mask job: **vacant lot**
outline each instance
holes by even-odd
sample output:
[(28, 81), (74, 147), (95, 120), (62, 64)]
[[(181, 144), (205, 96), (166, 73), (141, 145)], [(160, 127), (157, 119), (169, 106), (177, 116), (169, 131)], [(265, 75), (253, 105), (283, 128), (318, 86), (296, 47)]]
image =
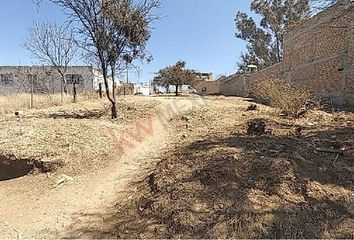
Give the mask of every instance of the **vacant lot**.
[(111, 151), (114, 146), (114, 142), (108, 133), (108, 129), (119, 130), (131, 123), (139, 120), (147, 116), (149, 110), (153, 111), (160, 103), (152, 99), (141, 99), (137, 98), (133, 99), (128, 97), (121, 101), (119, 105), (120, 115), (119, 119), (112, 121), (109, 115), (109, 104), (104, 100), (94, 99), (81, 102), (77, 104), (72, 103), (61, 106), (36, 110), (26, 110), (17, 117), (14, 113), (0, 116), (0, 129), (1, 141), (0, 150), (2, 163), (6, 160), (9, 169), (12, 163), (16, 165), (15, 161), (27, 163), (31, 162), (33, 167), (43, 167), (45, 171), (59, 167), (70, 167), (70, 173), (79, 171), (82, 167), (87, 168), (89, 167), (98, 168), (103, 166), (108, 163), (107, 158), (111, 159), (117, 156), (116, 151)]
[[(31, 238), (52, 237), (58, 234), (67, 234), (62, 229), (76, 221), (84, 221), (85, 216), (92, 216), (99, 208), (99, 214), (117, 197), (116, 193), (125, 189), (125, 185), (131, 181), (145, 166), (149, 166), (149, 162), (153, 155), (158, 153), (159, 148), (164, 148), (169, 141), (174, 141), (172, 136), (168, 137), (170, 121), (180, 113), (194, 107), (194, 98), (178, 98), (178, 102), (172, 97), (147, 98), (134, 96), (119, 98), (119, 118), (113, 121), (109, 115), (109, 104), (104, 100), (94, 100), (37, 110), (25, 110), (17, 116), (13, 113), (0, 116), (0, 134), (2, 135), (0, 149), (1, 156), (0, 163), (0, 196), (1, 200), (0, 211), (0, 238), (12, 238), (20, 236)], [(127, 143), (129, 148), (124, 148)], [(151, 124), (152, 132), (149, 131)]]
[[(114, 229), (118, 237), (131, 238), (301, 238), (354, 238), (354, 115), (350, 113), (327, 113), (320, 111), (311, 111), (302, 118), (297, 120), (280, 117), (274, 109), (259, 105), (256, 111), (246, 111), (250, 104), (239, 98), (208, 98), (208, 104), (199, 111), (190, 113), (183, 118), (175, 119), (173, 123), (176, 135), (181, 139), (161, 156), (161, 160), (143, 181), (135, 183), (129, 201), (118, 201), (116, 213), (111, 216)], [(261, 118), (266, 124), (266, 134), (258, 136), (246, 134), (248, 121)]]
[[(281, 117), (278, 110), (261, 105), (250, 108), (251, 102), (240, 98), (212, 97), (199, 98), (195, 97), (127, 97), (120, 99), (120, 119), (113, 121), (108, 117), (106, 102), (97, 100), (26, 112), (23, 116), (2, 115), (0, 122), (1, 143), (0, 148), (3, 171), (0, 180), (0, 237), (68, 237), (175, 238), (354, 238), (354, 114), (344, 112), (328, 113), (314, 109), (299, 119)], [(140, 136), (132, 134), (122, 147), (110, 133), (110, 129), (117, 133), (133, 131), (138, 126), (146, 132)], [(153, 132), (148, 132), (149, 118), (153, 127)]]

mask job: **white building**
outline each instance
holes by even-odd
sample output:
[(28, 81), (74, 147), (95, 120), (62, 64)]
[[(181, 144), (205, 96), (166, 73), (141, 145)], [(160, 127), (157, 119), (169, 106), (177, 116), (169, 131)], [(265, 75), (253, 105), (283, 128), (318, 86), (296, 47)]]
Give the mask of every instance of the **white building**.
[(151, 86), (140, 84), (134, 84), (134, 94), (141, 94), (145, 96), (149, 96), (151, 92), (150, 87)]

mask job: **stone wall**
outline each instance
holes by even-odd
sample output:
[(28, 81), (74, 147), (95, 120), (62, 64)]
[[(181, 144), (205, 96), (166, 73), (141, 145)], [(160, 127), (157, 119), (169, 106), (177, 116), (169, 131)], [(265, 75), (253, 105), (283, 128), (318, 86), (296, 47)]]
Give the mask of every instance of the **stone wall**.
[(327, 10), (320, 13), (311, 19), (292, 29), (284, 38), (284, 48), (283, 71), (286, 80), (299, 87), (306, 88), (321, 96), (330, 98), (338, 105), (353, 105), (354, 90), (353, 87), (353, 75), (354, 67), (353, 62), (354, 56), (353, 29), (354, 9), (353, 4), (348, 0), (343, 0)]
[(283, 73), (282, 72), (282, 64), (280, 63), (254, 73), (248, 74), (235, 74), (225, 78), (220, 79), (220, 87), (219, 89), (221, 94), (228, 96), (240, 96), (245, 97), (250, 95), (251, 88), (251, 84), (256, 81), (259, 81), (267, 78), (272, 77), (282, 78)]
[(245, 79), (243, 75), (234, 74), (227, 77), (224, 77), (218, 80), (220, 82), (219, 87), (220, 94), (227, 96), (231, 96), (235, 95), (239, 96), (243, 96), (245, 95), (245, 91), (244, 87), (245, 85), (244, 81)]
[(354, 3), (349, 0), (342, 0), (337, 4), (322, 12), (310, 19), (294, 27), (284, 38), (284, 57), (282, 62), (257, 72), (249, 74), (236, 74), (219, 79), (215, 85), (219, 85), (219, 93), (225, 95), (248, 96), (250, 92), (250, 86), (252, 82), (268, 78), (274, 76), (284, 79), (296, 86), (309, 89), (320, 96), (331, 98), (336, 105), (354, 105)]
[(200, 80), (202, 81), (197, 81), (194, 85), (193, 83), (193, 87), (198, 93), (205, 94), (218, 94), (220, 93), (219, 84), (221, 82), (217, 81), (206, 81)]

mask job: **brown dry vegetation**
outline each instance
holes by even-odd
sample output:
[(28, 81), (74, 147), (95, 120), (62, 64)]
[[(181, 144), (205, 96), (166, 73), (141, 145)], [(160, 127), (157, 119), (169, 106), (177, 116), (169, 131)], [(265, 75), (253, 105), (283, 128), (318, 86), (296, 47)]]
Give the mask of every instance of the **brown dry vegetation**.
[[(95, 219), (102, 219), (103, 225), (92, 222), (84, 229), (76, 229), (68, 236), (88, 236), (96, 238), (116, 236), (122, 238), (354, 238), (354, 114), (345, 112), (328, 113), (321, 111), (310, 111), (298, 119), (280, 117), (277, 110), (260, 104), (250, 107), (251, 103), (242, 98), (206, 97), (203, 108), (169, 120), (171, 125), (166, 129), (171, 139), (162, 151), (155, 154), (157, 165), (151, 166), (122, 193), (127, 198), (119, 198), (113, 211), (99, 212)], [(58, 111), (69, 113), (89, 112), (96, 109), (106, 109), (107, 102), (100, 100), (90, 101), (38, 110), (25, 111), (25, 115), (19, 117), (9, 114), (0, 116), (1, 154), (0, 168), (6, 169), (5, 162), (19, 163), (33, 161), (38, 165), (61, 166), (62, 172), (70, 175), (107, 166), (109, 161), (120, 157), (120, 153), (112, 150), (115, 146), (107, 130), (114, 129), (118, 131), (140, 119), (147, 118), (150, 113), (161, 107), (161, 101), (151, 98), (131, 96), (119, 99), (120, 119), (111, 121), (108, 111), (104, 116), (84, 118), (51, 118), (48, 113)], [(247, 135), (247, 128), (255, 119), (266, 124), (266, 131), (260, 135)]]
[[(59, 167), (66, 167), (66, 173), (79, 173), (82, 169), (101, 168), (109, 164), (109, 160), (118, 158), (121, 153), (114, 151), (110, 151), (116, 147), (107, 129), (113, 129), (118, 131), (127, 125), (140, 119), (146, 118), (148, 113), (147, 109), (154, 110), (161, 104), (153, 99), (141, 99), (137, 102), (138, 97), (126, 97), (119, 100), (119, 104), (118, 109), (120, 114), (118, 119), (112, 120), (109, 114), (109, 105), (106, 100), (94, 99), (83, 101), (79, 103), (72, 103), (61, 106), (57, 106), (35, 110), (25, 110), (20, 116), (16, 116), (13, 112), (10, 114), (0, 115), (0, 167), (7, 165), (17, 164), (16, 161), (21, 162), (25, 165), (30, 163), (36, 167), (40, 167), (44, 171), (51, 171)], [(64, 112), (70, 118), (55, 118), (50, 115), (54, 112)], [(86, 114), (95, 111), (99, 110), (104, 114), (101, 116), (91, 116)], [(85, 117), (80, 117), (82, 112)]]
[(253, 94), (258, 98), (268, 101), (271, 106), (279, 108), (284, 111), (285, 114), (295, 117), (299, 116), (302, 109), (307, 101), (312, 100), (312, 95), (308, 90), (296, 88), (291, 86), (283, 80), (273, 77), (271, 78), (253, 83), (251, 87)]
[[(103, 215), (105, 222), (111, 224), (111, 229), (80, 229), (81, 232), (89, 231), (92, 237), (104, 236), (109, 232), (115, 232), (117, 237), (126, 238), (354, 238), (354, 232), (354, 115), (350, 113), (327, 113), (320, 111), (310, 111), (303, 118), (295, 119), (278, 117), (273, 109), (257, 104), (257, 111), (246, 111), (249, 103), (240, 99), (219, 97), (207, 99), (208, 105), (199, 111), (193, 112), (184, 117), (173, 120), (175, 131), (177, 138), (174, 144), (162, 154), (161, 159), (151, 172), (132, 185), (126, 199), (118, 199), (115, 213)], [(266, 122), (268, 133), (260, 136), (251, 136), (246, 134), (247, 122), (256, 118)]]
[[(5, 95), (0, 96), (0, 114), (6, 114), (13, 113), (20, 110), (26, 110), (30, 108), (30, 94), (22, 93), (17, 94)], [(63, 102), (62, 99), (61, 94), (33, 94), (33, 109), (41, 109), (50, 107), (55, 106), (65, 105), (70, 103), (73, 101), (73, 97), (70, 95), (63, 94)], [(88, 93), (86, 94), (81, 94), (77, 97), (79, 101), (83, 101), (94, 98), (98, 98), (96, 93)]]

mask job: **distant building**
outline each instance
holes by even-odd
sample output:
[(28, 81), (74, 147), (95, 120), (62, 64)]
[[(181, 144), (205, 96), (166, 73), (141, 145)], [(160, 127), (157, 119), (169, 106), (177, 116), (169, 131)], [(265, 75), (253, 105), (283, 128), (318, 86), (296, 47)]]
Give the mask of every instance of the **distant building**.
[(149, 96), (151, 92), (150, 86), (141, 84), (134, 84), (134, 94), (141, 94), (145, 96)]
[[(181, 93), (196, 93), (196, 90), (190, 85), (179, 85), (179, 87), (178, 92)], [(174, 85), (170, 85), (170, 92), (174, 93), (176, 90), (176, 86)]]
[(208, 73), (196, 72), (195, 74), (198, 80), (212, 81), (213, 79), (213, 73)]
[(212, 73), (196, 73), (197, 75), (197, 80), (194, 84), (193, 82), (193, 90), (194, 88), (196, 92), (200, 94), (218, 94), (219, 90), (219, 81), (215, 81)]
[[(54, 67), (48, 66), (0, 66), (0, 95), (17, 93), (30, 92), (32, 88), (35, 93), (60, 93), (63, 85), (61, 77)], [(68, 91), (71, 92), (73, 88), (73, 83), (76, 83), (77, 92), (80, 93), (99, 90), (99, 86), (101, 83), (102, 90), (105, 91), (105, 89), (102, 72), (90, 66), (69, 66), (65, 76)], [(112, 80), (109, 79), (109, 89), (112, 89)], [(116, 85), (118, 86), (121, 84), (117, 78)]]

